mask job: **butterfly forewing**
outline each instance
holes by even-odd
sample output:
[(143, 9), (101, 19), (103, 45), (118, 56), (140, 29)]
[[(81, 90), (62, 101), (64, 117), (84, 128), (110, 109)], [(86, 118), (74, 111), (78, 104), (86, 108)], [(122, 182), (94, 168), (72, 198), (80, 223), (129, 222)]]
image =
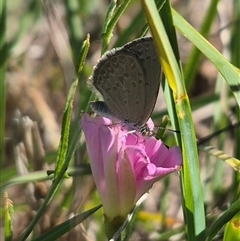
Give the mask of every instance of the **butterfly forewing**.
[(145, 92), (144, 113), (145, 113), (141, 119), (138, 124), (140, 126), (144, 125), (147, 121), (152, 113), (153, 109), (154, 109), (158, 94), (159, 90), (161, 73), (161, 68), (157, 52), (153, 42), (153, 39), (150, 37), (145, 37), (147, 38), (142, 38), (134, 41), (124, 46), (125, 48), (135, 52), (136, 55), (141, 63), (141, 65), (143, 69), (145, 77)]
[[(145, 97), (145, 93), (144, 74), (142, 67), (135, 55), (128, 51), (122, 50), (117, 52), (113, 51), (109, 52), (96, 69), (92, 78), (93, 84), (96, 88), (102, 95), (106, 104), (115, 117), (124, 122), (135, 123), (144, 113), (144, 106), (139, 104), (142, 102), (141, 98)], [(138, 111), (136, 115), (133, 115), (135, 109), (137, 108)]]
[(161, 69), (160, 65), (153, 41), (151, 37), (147, 37), (138, 39), (127, 44), (120, 48), (117, 48), (107, 52), (100, 60), (95, 67), (93, 74), (90, 79), (95, 88), (100, 92), (104, 99), (105, 103), (101, 102), (102, 103), (95, 102), (93, 109), (98, 113), (104, 110), (110, 112), (105, 114), (107, 116), (112, 115), (123, 122), (131, 128), (140, 130), (145, 125), (151, 114), (155, 105), (159, 89)]

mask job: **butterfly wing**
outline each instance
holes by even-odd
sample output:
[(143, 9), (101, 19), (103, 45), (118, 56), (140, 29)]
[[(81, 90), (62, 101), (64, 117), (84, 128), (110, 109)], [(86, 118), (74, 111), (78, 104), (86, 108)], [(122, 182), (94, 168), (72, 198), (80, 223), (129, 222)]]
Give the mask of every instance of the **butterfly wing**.
[[(108, 108), (113, 115), (118, 119), (126, 123), (136, 123), (141, 117), (144, 113), (145, 106), (143, 104), (145, 101), (145, 91), (145, 86), (144, 71), (141, 64), (138, 59), (135, 53), (131, 51), (126, 50), (122, 48), (118, 48), (110, 51), (102, 57), (95, 67), (93, 74), (91, 78), (92, 83), (97, 90), (101, 93)], [(95, 104), (95, 106), (95, 111), (97, 108)]]
[(144, 71), (145, 89), (144, 115), (140, 118), (136, 124), (139, 126), (143, 126), (147, 122), (150, 117), (155, 106), (159, 90), (160, 85), (161, 73), (161, 68), (157, 52), (156, 51), (152, 37), (144, 37), (146, 38), (141, 38), (131, 42), (123, 47), (128, 50), (133, 51), (136, 55), (140, 62), (143, 70)]

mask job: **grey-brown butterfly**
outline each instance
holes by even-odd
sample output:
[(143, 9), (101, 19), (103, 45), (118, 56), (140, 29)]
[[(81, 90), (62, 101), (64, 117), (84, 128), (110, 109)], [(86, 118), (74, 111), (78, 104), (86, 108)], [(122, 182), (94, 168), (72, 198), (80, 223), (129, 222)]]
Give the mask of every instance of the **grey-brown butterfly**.
[(120, 120), (130, 130), (137, 130), (141, 132), (149, 132), (149, 129), (146, 123), (151, 115), (155, 105), (159, 90), (161, 75), (161, 68), (159, 60), (152, 37), (144, 37), (135, 40), (119, 48), (112, 49), (104, 54), (95, 66), (90, 80), (92, 84), (100, 93), (103, 97), (104, 101), (91, 102), (91, 107), (96, 113), (115, 120)]

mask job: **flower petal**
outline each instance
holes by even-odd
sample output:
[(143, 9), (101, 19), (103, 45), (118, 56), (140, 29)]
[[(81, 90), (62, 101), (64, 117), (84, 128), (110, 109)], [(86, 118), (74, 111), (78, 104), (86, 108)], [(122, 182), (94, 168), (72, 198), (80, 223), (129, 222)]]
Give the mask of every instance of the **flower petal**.
[[(125, 217), (132, 209), (138, 199), (146, 192), (150, 189), (153, 183), (170, 173), (179, 169), (182, 164), (182, 157), (180, 147), (167, 148), (161, 141), (157, 140), (153, 137), (147, 137), (138, 132), (130, 132), (120, 125), (114, 124), (107, 118), (99, 117), (92, 118), (85, 113), (82, 117), (82, 127), (85, 135), (92, 172), (96, 185), (101, 197), (106, 217), (110, 220), (119, 217)], [(148, 124), (151, 123), (151, 118)]]
[(114, 159), (114, 163), (117, 155), (117, 148), (114, 141), (116, 137), (115, 136), (115, 130), (110, 129), (107, 125), (112, 123), (105, 118), (99, 117), (93, 118), (86, 114), (83, 114), (81, 122), (83, 131), (84, 131), (87, 146), (93, 177), (103, 202), (104, 203), (108, 202), (110, 193), (106, 186), (106, 175), (108, 175), (108, 178), (111, 179), (112, 183), (114, 182), (110, 176), (109, 178), (109, 173), (115, 173), (115, 169), (110, 171), (109, 169), (114, 168), (107, 163)]
[(122, 151), (123, 156), (119, 156), (118, 161), (119, 167), (117, 172), (118, 176), (118, 184), (120, 196), (119, 195), (120, 211), (120, 216), (125, 217), (132, 209), (135, 204), (136, 188), (136, 183), (134, 169), (131, 162), (126, 154), (125, 149), (125, 148), (120, 151), (120, 154)]

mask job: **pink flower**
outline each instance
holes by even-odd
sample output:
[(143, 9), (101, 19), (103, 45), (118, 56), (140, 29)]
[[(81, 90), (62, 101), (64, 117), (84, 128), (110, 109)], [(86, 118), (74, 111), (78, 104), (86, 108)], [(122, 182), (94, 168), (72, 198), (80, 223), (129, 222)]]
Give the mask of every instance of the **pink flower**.
[(113, 124), (109, 119), (98, 116), (93, 118), (86, 114), (83, 114), (81, 122), (85, 137), (93, 176), (102, 201), (105, 214), (109, 221), (117, 217), (125, 218), (133, 208), (138, 199), (152, 187), (153, 183), (174, 171), (178, 171), (182, 163), (182, 157), (180, 147), (167, 148), (160, 140), (157, 140), (153, 137), (146, 137), (137, 132), (131, 133), (118, 124)]

